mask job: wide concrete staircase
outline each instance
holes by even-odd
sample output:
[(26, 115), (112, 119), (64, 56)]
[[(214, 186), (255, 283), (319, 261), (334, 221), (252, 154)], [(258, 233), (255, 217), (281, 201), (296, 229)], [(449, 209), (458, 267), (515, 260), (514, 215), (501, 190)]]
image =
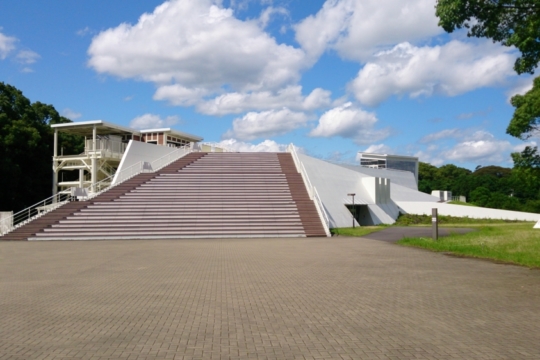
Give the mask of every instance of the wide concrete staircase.
[(286, 237), (327, 236), (313, 202), (309, 197), (301, 176), (297, 171), (291, 155), (287, 153), (191, 153), (156, 173), (141, 174), (87, 202), (68, 204), (50, 213), (51, 215), (64, 208), (63, 213), (47, 223), (43, 222), (40, 229), (23, 232), (21, 227), (20, 235), (33, 240), (151, 239), (178, 238), (245, 237)]

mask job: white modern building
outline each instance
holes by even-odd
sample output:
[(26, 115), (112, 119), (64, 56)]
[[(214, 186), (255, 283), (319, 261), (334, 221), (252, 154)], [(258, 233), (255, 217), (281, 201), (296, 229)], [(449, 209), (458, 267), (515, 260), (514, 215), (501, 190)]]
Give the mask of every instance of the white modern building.
[[(359, 164), (338, 164), (325, 161), (302, 154), (296, 155), (305, 172), (305, 178), (316, 190), (329, 222), (329, 227), (351, 227), (353, 214), (355, 214), (355, 225), (393, 224), (400, 213), (431, 214), (431, 208), (439, 208), (439, 214), (480, 218), (514, 219), (536, 221), (540, 220), (540, 215), (520, 212), (454, 205), (444, 202), (450, 199), (434, 196), (418, 191), (418, 157), (358, 152)], [(55, 184), (54, 191), (75, 187), (85, 188), (92, 193), (123, 180), (117, 176), (138, 164), (149, 164), (179, 148), (186, 148), (190, 151), (213, 152), (221, 152), (225, 150), (211, 144), (200, 144), (202, 137), (167, 128), (137, 130), (108, 123), (100, 120), (51, 125), (55, 130), (55, 139), (53, 163)], [(58, 155), (57, 142), (58, 131), (85, 136), (85, 150), (82, 154)], [(59, 170), (79, 170), (79, 180), (71, 182), (58, 182), (58, 174)], [(355, 194), (353, 203), (353, 197), (347, 194)]]
[(363, 152), (358, 152), (358, 157), (360, 160), (360, 166), (379, 169), (384, 169), (406, 171), (413, 173), (417, 183), (418, 183), (419, 164), (417, 157), (405, 156), (399, 155), (379, 154)]

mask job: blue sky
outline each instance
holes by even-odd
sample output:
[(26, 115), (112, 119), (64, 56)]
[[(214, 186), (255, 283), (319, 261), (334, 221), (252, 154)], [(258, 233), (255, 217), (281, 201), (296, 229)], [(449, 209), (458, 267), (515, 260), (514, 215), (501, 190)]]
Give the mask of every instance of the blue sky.
[(281, 0), (247, 0), (95, 1), (89, 2), (19, 0), (0, 4), (0, 81), (16, 86), (30, 99), (51, 104), (65, 116), (77, 121), (98, 119), (139, 128), (168, 127), (203, 136), (205, 140), (243, 151), (279, 151), (292, 142), (310, 155), (350, 163), (359, 151), (412, 155), (438, 166), (449, 163), (474, 169), (478, 165), (511, 166), (510, 153), (537, 142), (534, 138), (524, 142), (506, 135), (505, 130), (513, 111), (508, 97), (526, 91), (532, 86), (532, 76), (517, 76), (512, 69), (516, 56), (515, 51), (483, 39), (468, 39), (463, 32), (448, 35), (439, 28), (434, 13), (435, 0), (339, 0), (317, 1)]

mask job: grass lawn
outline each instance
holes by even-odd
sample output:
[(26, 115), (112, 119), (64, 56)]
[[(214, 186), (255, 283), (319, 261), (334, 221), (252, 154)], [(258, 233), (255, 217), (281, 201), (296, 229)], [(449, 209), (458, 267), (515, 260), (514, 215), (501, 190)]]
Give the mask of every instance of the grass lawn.
[(352, 228), (353, 227), (345, 228), (341, 228), (329, 229), (333, 235), (348, 236), (360, 237), (378, 231), (382, 230), (388, 227), (387, 225), (379, 225), (377, 226), (364, 226)]
[(507, 263), (519, 264), (524, 266), (540, 268), (540, 229), (533, 229), (534, 222), (523, 222), (519, 223), (498, 223), (490, 224), (480, 223), (476, 224), (470, 223), (456, 223), (446, 227), (471, 227), (478, 228), (478, 230), (467, 234), (452, 234), (446, 237), (441, 237), (438, 241), (434, 241), (430, 238), (405, 238), (399, 241), (399, 245), (418, 247), (441, 252), (449, 252), (453, 254), (471, 257), (490, 259)]

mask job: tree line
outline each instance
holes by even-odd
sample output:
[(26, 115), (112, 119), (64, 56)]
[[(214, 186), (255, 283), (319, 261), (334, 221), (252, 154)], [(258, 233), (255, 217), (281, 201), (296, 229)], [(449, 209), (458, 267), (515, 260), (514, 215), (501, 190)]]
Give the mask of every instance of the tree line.
[[(52, 105), (45, 104), (38, 101), (33, 103), (19, 90), (13, 86), (0, 82), (0, 211), (19, 211), (40, 201), (52, 195), (52, 164), (54, 132), (50, 126), (52, 124), (71, 122), (71, 120), (61, 116)], [(65, 153), (77, 154), (84, 151), (84, 141), (82, 137), (59, 133), (58, 146), (64, 149)], [(66, 176), (74, 176), (79, 174), (68, 174)]]
[(451, 191), (453, 196), (465, 196), (468, 203), (482, 207), (540, 213), (540, 173), (538, 165), (540, 165), (540, 158), (535, 149), (529, 148), (526, 152), (512, 154), (514, 161), (514, 168), (509, 168), (494, 166), (477, 167), (474, 171), (464, 168), (449, 164), (438, 167), (423, 162), (419, 163), (419, 178), (418, 189), (423, 192), (430, 193), (434, 190), (446, 190)]

